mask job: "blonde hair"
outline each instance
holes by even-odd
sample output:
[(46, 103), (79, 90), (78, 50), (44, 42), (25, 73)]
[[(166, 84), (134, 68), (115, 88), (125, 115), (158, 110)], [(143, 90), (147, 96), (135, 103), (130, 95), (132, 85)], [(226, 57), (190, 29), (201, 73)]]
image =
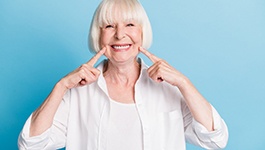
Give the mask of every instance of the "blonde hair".
[[(91, 52), (97, 52), (101, 49), (100, 44), (100, 40), (101, 28), (102, 28), (104, 24), (111, 24), (115, 22), (115, 15), (120, 12), (119, 17), (120, 17), (125, 21), (133, 19), (139, 23), (142, 28), (142, 47), (146, 49), (147, 49), (151, 46), (152, 42), (152, 30), (150, 22), (148, 17), (144, 9), (138, 0), (103, 0), (100, 4), (96, 10), (90, 27), (89, 40), (89, 47)], [(115, 7), (119, 7), (119, 12), (115, 12)]]

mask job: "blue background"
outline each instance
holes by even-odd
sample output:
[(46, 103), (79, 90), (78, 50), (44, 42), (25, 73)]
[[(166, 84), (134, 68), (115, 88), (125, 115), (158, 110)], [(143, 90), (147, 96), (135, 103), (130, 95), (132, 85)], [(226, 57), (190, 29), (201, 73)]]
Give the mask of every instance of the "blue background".
[[(230, 138), (226, 149), (233, 150), (253, 150), (264, 149), (265, 145), (265, 119), (264, 115), (265, 91), (265, 0), (166, 0), (159, 0), (155, 1), (149, 0), (141, 0), (149, 16), (153, 27), (154, 39), (150, 52), (166, 60), (173, 66), (190, 78), (199, 90), (216, 108), (225, 120), (229, 128)], [(47, 0), (43, 1), (27, 0), (0, 0), (0, 7), (0, 100), (0, 149), (17, 149), (16, 143), (18, 135), (30, 113), (38, 107), (50, 92), (56, 82), (62, 77), (91, 58), (92, 54), (88, 51), (87, 40), (91, 18), (99, 0), (86, 1), (82, 0)], [(188, 144), (187, 149), (200, 149)], [(149, 60), (143, 56), (146, 61), (151, 64)]]

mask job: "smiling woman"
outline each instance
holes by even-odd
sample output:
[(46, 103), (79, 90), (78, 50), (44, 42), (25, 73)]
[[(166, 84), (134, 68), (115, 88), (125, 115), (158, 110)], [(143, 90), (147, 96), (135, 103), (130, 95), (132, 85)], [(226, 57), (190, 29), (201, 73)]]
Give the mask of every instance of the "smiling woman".
[[(90, 43), (91, 47), (96, 53), (87, 63), (83, 64), (75, 70), (64, 77), (55, 85), (51, 93), (43, 103), (28, 119), (19, 137), (19, 149), (56, 149), (64, 147), (75, 150), (91, 149), (108, 150), (151, 150), (172, 149), (185, 150), (185, 140), (193, 144), (209, 149), (225, 148), (228, 138), (228, 131), (225, 123), (213, 106), (200, 94), (187, 77), (174, 68), (165, 61), (145, 50), (151, 45), (152, 37), (151, 27), (147, 15), (138, 0), (103, 0), (96, 11), (91, 28), (90, 37)], [(142, 59), (138, 58), (139, 52), (145, 55), (154, 63), (150, 67), (145, 64)], [(93, 67), (102, 55), (106, 56), (107, 60), (102, 61), (97, 67)]]

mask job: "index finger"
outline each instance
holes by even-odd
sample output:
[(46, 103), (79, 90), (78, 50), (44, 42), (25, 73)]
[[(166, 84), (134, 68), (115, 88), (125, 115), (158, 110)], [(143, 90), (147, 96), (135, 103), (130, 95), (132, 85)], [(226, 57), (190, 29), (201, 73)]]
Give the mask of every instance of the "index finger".
[(151, 53), (147, 50), (141, 47), (139, 48), (140, 52), (141, 52), (145, 55), (154, 63), (160, 60), (161, 59), (157, 57)]
[(101, 56), (105, 53), (106, 49), (105, 47), (102, 49), (90, 59), (87, 63), (89, 65), (94, 66), (95, 64)]

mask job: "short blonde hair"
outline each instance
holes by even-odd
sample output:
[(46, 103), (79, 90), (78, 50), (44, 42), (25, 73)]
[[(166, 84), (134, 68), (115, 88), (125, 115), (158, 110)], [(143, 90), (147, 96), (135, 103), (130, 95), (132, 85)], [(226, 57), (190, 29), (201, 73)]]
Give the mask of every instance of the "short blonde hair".
[(91, 23), (89, 37), (89, 47), (91, 52), (98, 52), (101, 48), (100, 44), (100, 40), (101, 28), (102, 28), (104, 24), (111, 24), (115, 22), (115, 18), (114, 14), (118, 12), (114, 12), (115, 7), (119, 6), (119, 12), (123, 12), (119, 14), (122, 19), (127, 21), (132, 19), (137, 21), (137, 23), (139, 23), (142, 28), (142, 47), (146, 49), (147, 49), (151, 46), (152, 42), (152, 30), (150, 22), (148, 17), (144, 9), (138, 0), (103, 0), (100, 4), (96, 10)]

